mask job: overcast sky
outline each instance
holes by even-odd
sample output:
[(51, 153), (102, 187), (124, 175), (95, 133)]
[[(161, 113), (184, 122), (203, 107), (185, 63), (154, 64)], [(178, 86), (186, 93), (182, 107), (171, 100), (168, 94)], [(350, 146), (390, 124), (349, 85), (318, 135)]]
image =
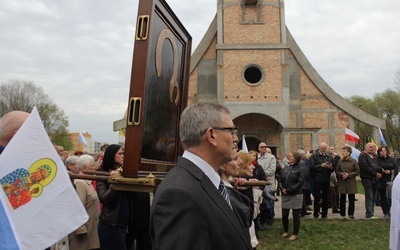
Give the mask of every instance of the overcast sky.
[[(44, 90), (60, 108), (64, 110), (70, 121), (69, 132), (89, 132), (95, 141), (114, 143), (118, 142), (118, 133), (113, 131), (113, 121), (123, 118), (128, 99), (133, 47), (134, 30), (137, 12), (138, 0), (71, 0), (67, 1), (39, 0), (26, 1), (18, 0), (1, 0), (0, 5), (0, 84), (12, 79), (32, 82)], [(345, 97), (356, 94), (370, 97), (389, 88), (395, 89), (394, 76), (400, 65), (400, 1), (394, 0), (377, 1), (373, 0), (285, 0), (287, 26), (305, 55), (323, 78), (336, 92)], [(196, 48), (216, 13), (217, 0), (168, 0), (169, 4), (193, 38), (192, 52)]]

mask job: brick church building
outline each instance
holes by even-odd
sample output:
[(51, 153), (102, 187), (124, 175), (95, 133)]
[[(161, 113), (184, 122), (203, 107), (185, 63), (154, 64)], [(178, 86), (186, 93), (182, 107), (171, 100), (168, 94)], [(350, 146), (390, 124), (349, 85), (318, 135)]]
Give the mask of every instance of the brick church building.
[(376, 127), (373, 138), (377, 137), (377, 127), (386, 128), (384, 120), (372, 116), (357, 108), (346, 101), (327, 84), (309, 62), (299, 47), (286, 26), (284, 0), (218, 0), (217, 13), (200, 43), (192, 55), (189, 88), (189, 103), (202, 101), (223, 103), (231, 110), (235, 125), (239, 128), (239, 141), (245, 135), (248, 149), (257, 149), (259, 142), (264, 141), (278, 157), (284, 157), (285, 152), (302, 148), (306, 150), (316, 149), (321, 141), (339, 149), (345, 144), (344, 127), (354, 130), (354, 118)]
[[(217, 0), (217, 12), (206, 33), (192, 55), (191, 60), (188, 97), (188, 104), (196, 102), (218, 102), (228, 107), (235, 124), (239, 129), (239, 148), (241, 148), (242, 135), (246, 136), (246, 142), (249, 149), (257, 149), (259, 142), (265, 142), (276, 156), (283, 158), (285, 153), (300, 148), (307, 150), (316, 149), (321, 141), (340, 149), (345, 143), (344, 127), (354, 131), (354, 118), (374, 127), (373, 138), (378, 141), (378, 128), (386, 129), (385, 121), (370, 115), (349, 103), (333, 90), (315, 70), (299, 47), (286, 26), (284, 0)], [(126, 119), (114, 122), (114, 132), (125, 127)]]

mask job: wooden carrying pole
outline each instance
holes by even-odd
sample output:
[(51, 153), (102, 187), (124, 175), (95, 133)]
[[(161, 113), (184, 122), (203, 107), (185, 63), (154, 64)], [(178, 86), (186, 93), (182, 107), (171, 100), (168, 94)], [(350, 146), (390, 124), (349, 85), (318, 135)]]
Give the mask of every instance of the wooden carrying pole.
[[(125, 178), (121, 175), (116, 175), (110, 176), (109, 172), (97, 171), (83, 171), (83, 174), (75, 174), (69, 173), (70, 178), (75, 179), (86, 179), (93, 180), (108, 181), (114, 184), (118, 184), (119, 190), (132, 191), (129, 185), (139, 185), (144, 186), (142, 191), (151, 192), (153, 191), (154, 187), (158, 185), (162, 181), (163, 177), (168, 173), (166, 172), (157, 172), (139, 171), (138, 176), (140, 178)], [(237, 186), (261, 186), (270, 185), (270, 181), (256, 181), (252, 180), (245, 183)], [(235, 186), (235, 180), (231, 180), (230, 183)]]

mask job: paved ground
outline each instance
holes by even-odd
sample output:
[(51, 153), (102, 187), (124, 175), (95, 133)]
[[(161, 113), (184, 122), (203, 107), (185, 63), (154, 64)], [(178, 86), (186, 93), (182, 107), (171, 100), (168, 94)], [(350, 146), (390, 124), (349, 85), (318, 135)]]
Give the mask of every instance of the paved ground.
[[(355, 202), (355, 213), (354, 215), (355, 219), (365, 219), (365, 196), (362, 194), (356, 194), (356, 199), (358, 199), (359, 200)], [(281, 201), (280, 196), (276, 196), (279, 200), (279, 201), (275, 203), (275, 218), (282, 218), (281, 211)], [(375, 216), (376, 216), (383, 219), (383, 213), (381, 207), (377, 206), (375, 206)], [(340, 214), (338, 213), (332, 213), (332, 209), (328, 209), (328, 218), (341, 218)], [(310, 215), (303, 217), (305, 218), (314, 219), (312, 214)], [(346, 206), (346, 216), (348, 219), (347, 212), (347, 203)], [(314, 211), (308, 211), (312, 213)], [(290, 216), (291, 218), (291, 214), (290, 212)]]

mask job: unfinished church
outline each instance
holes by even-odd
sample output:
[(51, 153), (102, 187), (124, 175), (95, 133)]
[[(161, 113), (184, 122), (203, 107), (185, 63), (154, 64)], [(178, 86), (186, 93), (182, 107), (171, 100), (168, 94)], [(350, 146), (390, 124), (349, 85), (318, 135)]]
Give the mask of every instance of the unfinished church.
[[(316, 149), (321, 141), (340, 149), (345, 143), (344, 127), (354, 131), (354, 118), (374, 127), (372, 138), (377, 142), (379, 137), (378, 128), (386, 129), (385, 121), (370, 115), (347, 102), (327, 84), (309, 62), (286, 27), (284, 0), (217, 0), (217, 12), (204, 37), (191, 56), (188, 96), (188, 104), (196, 102), (217, 102), (226, 105), (231, 111), (235, 124), (239, 129), (239, 148), (241, 148), (242, 135), (246, 135), (246, 142), (249, 149), (257, 149), (259, 142), (265, 141), (277, 157), (283, 157), (284, 153), (302, 148), (306, 150)], [(125, 129), (127, 122), (126, 117), (114, 123), (114, 131)]]
[(192, 55), (191, 61), (188, 104), (195, 102), (216, 102), (224, 104), (231, 110), (235, 125), (239, 128), (239, 148), (244, 133), (248, 149), (257, 149), (259, 142), (265, 141), (277, 157), (283, 157), (285, 152), (302, 148), (306, 150), (316, 149), (321, 141), (340, 149), (345, 143), (344, 127), (354, 130), (354, 118), (375, 127), (373, 138), (378, 138), (377, 127), (386, 128), (384, 120), (372, 116), (348, 103), (327, 84), (309, 62), (286, 27), (284, 0), (218, 0), (217, 13), (201, 42)]

